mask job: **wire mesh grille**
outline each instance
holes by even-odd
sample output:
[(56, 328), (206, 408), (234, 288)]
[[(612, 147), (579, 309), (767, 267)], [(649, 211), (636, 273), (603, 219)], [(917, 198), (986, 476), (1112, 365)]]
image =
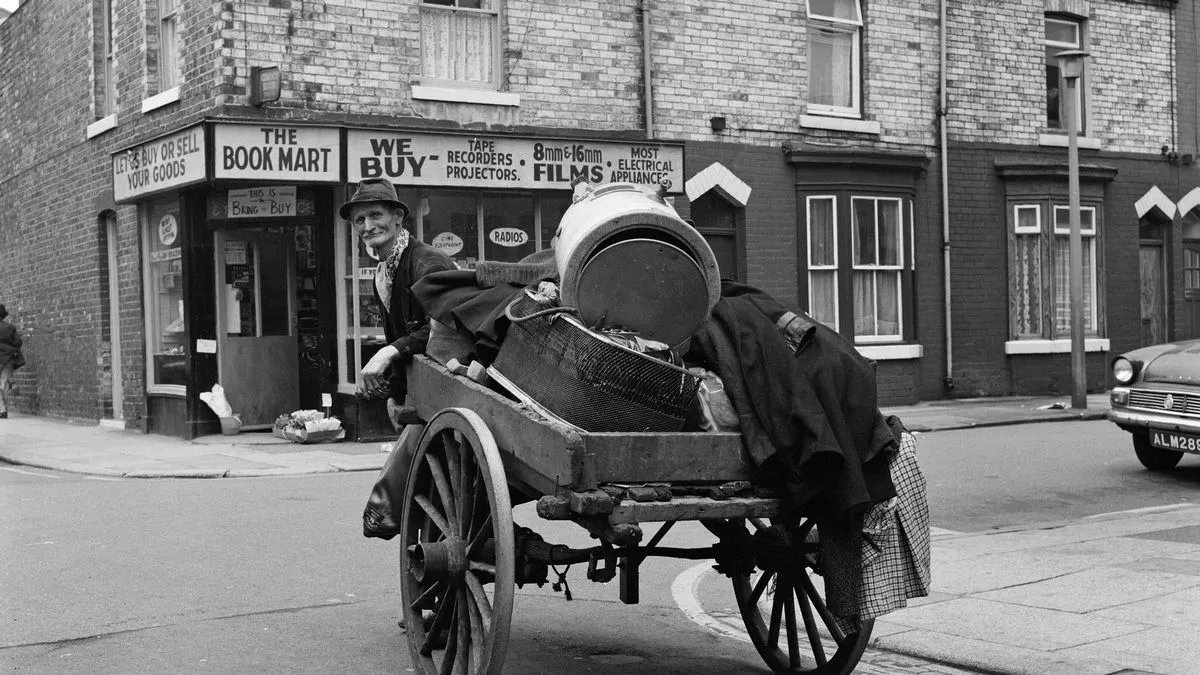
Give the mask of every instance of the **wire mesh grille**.
[[(637, 352), (619, 347), (599, 337), (560, 314), (548, 314), (514, 322), (507, 332), (493, 367), (541, 405), (571, 423), (589, 432), (672, 432), (682, 430), (688, 413), (695, 400), (700, 379), (680, 368)], [(541, 307), (523, 294), (509, 310), (514, 317), (527, 316)]]

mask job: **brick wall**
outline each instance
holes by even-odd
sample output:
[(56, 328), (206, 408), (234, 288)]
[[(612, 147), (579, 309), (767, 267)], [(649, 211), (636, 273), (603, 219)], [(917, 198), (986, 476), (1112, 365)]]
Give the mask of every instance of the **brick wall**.
[[(1043, 0), (1014, 0), (1001, 3), (951, 2), (948, 11), (950, 126), (952, 138), (963, 141), (1035, 145), (1045, 129), (1044, 19), (1048, 4)], [(1085, 48), (1090, 54), (1086, 68), (1089, 133), (1101, 139), (1106, 149), (1115, 151), (1154, 152), (1172, 135), (1172, 95), (1171, 67), (1172, 3), (1095, 0), (1089, 2), (1057, 3), (1064, 9), (1087, 10)]]
[[(38, 0), (0, 25), (0, 198), (0, 302), (5, 302), (24, 339), (28, 365), (17, 373), (15, 410), (68, 418), (95, 419), (104, 416), (112, 357), (103, 324), (108, 310), (102, 290), (108, 282), (103, 273), (104, 237), (100, 214), (110, 200), (109, 148), (104, 141), (86, 141), (84, 130), (93, 120), (91, 29), (91, 4), (70, 0)], [(142, 413), (142, 321), (136, 219), (133, 208), (120, 210), (120, 307), (126, 349), (122, 355), (126, 390), (125, 416), (136, 424)]]
[[(1007, 236), (1004, 183), (996, 173), (994, 161), (999, 156), (1037, 161), (1052, 158), (1056, 151), (1014, 148), (1008, 146), (952, 144), (949, 153), (953, 183), (951, 209), (953, 216), (951, 251), (955, 396), (964, 397), (1007, 394), (1070, 393), (1072, 379), (1069, 354), (1006, 356), (1004, 342), (1009, 338)], [(1115, 355), (1141, 345), (1140, 308), (1139, 229), (1134, 203), (1155, 184), (1174, 199), (1172, 191), (1180, 170), (1156, 156), (1087, 152), (1080, 158), (1082, 164), (1106, 166), (1117, 170), (1115, 178), (1103, 186), (1102, 255), (1104, 334), (1110, 341), (1110, 352), (1087, 354), (1087, 380), (1089, 388), (1099, 392), (1110, 386), (1106, 364)], [(1175, 254), (1174, 270), (1180, 270), (1181, 259), (1178, 228), (1170, 228)], [(1054, 193), (1065, 203), (1065, 178)], [(1173, 290), (1179, 284), (1178, 272), (1170, 284)]]
[[(1176, 6), (1176, 32), (1177, 38), (1175, 61), (1177, 91), (1192, 92), (1200, 91), (1200, 9), (1197, 5), (1197, 0), (1180, 0)], [(1179, 98), (1179, 152), (1192, 154), (1200, 158), (1200, 101), (1194, 96), (1184, 96)]]
[[(642, 28), (639, 0), (597, 1), (558, 5), (519, 0), (505, 2), (503, 90), (521, 95), (519, 108), (504, 109), (411, 99), (410, 85), (420, 83), (420, 14), (417, 2), (371, 1), (325, 3), (323, 12), (291, 0), (262, 3), (219, 2), (213, 9), (219, 71), (214, 73), (211, 105), (244, 106), (250, 67), (285, 63), (281, 101), (271, 105), (272, 115), (314, 118), (330, 115), (423, 119), (511, 127), (636, 131), (644, 130)], [(665, 5), (651, 3), (654, 126), (658, 137), (682, 140), (714, 140), (707, 121), (714, 115), (726, 115), (730, 127), (723, 140), (771, 146), (798, 135), (804, 91), (805, 20), (802, 5), (787, 2), (757, 3), (742, 0), (717, 7), (696, 1)], [(933, 97), (936, 91), (936, 53), (928, 49), (937, 37), (936, 0), (911, 0), (868, 9), (866, 84), (867, 117), (880, 121), (884, 130), (874, 147), (932, 146)], [(205, 16), (189, 10), (193, 22), (203, 23)]]

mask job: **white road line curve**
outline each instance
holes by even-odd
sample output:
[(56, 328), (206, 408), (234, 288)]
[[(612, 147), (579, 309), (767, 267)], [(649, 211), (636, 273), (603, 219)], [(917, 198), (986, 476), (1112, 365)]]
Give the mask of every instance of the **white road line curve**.
[(36, 476), (46, 478), (60, 479), (62, 477), (57, 475), (34, 472), (11, 467), (0, 467), (0, 470), (8, 471), (25, 475)]
[(706, 613), (696, 596), (696, 589), (705, 574), (712, 571), (712, 561), (697, 564), (679, 574), (672, 583), (671, 592), (676, 603), (685, 616), (699, 625), (720, 635), (752, 644), (750, 636), (745, 632)]

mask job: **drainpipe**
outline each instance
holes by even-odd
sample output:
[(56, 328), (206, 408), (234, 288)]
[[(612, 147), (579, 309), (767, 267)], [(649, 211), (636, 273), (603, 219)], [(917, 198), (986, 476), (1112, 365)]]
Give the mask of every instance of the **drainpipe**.
[(651, 26), (649, 6), (650, 0), (641, 0), (642, 35), (643, 39), (643, 83), (645, 130), (647, 139), (653, 139), (655, 135), (653, 116), (653, 105), (652, 101), (653, 91), (651, 76)]
[(944, 305), (945, 374), (943, 382), (946, 389), (954, 389), (953, 358), (950, 251), (951, 251), (949, 186), (948, 171), (947, 108), (948, 104), (947, 85), (947, 0), (939, 0), (939, 128), (942, 228), (943, 239)]

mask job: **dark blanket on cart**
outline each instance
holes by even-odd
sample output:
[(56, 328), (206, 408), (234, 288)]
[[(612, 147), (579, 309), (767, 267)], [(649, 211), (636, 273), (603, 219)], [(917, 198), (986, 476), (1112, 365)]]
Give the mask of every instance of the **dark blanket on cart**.
[(857, 593), (861, 579), (862, 515), (873, 505), (896, 496), (888, 468), (888, 458), (898, 450), (897, 438), (878, 409), (874, 365), (837, 333), (810, 320), (795, 345), (786, 340), (776, 322), (789, 313), (800, 314), (759, 289), (724, 280), (720, 300), (694, 340), (685, 361), (704, 363), (719, 375), (739, 417), (747, 450), (758, 469), (756, 482), (781, 488), (789, 513), (814, 518), (821, 536), (823, 564), (830, 610), (841, 616), (857, 615)]
[(897, 441), (878, 408), (874, 367), (848, 341), (826, 327), (811, 321), (795, 352), (775, 324), (780, 317), (792, 310), (762, 291), (730, 280), (722, 283), (722, 297), (695, 338), (684, 361), (707, 363), (721, 378), (742, 421), (747, 448), (756, 464), (772, 469), (763, 473), (765, 479), (780, 478), (790, 505), (802, 516), (836, 516), (865, 511), (872, 505), (895, 495), (882, 451), (898, 448)]
[(553, 249), (543, 249), (516, 263), (481, 262), (476, 269), (436, 272), (424, 276), (413, 285), (412, 292), (430, 317), (448, 326), (454, 326), (475, 344), (474, 357), (489, 366), (498, 352), (509, 323), (505, 315), (505, 309), (511, 300), (531, 283), (557, 276)]

